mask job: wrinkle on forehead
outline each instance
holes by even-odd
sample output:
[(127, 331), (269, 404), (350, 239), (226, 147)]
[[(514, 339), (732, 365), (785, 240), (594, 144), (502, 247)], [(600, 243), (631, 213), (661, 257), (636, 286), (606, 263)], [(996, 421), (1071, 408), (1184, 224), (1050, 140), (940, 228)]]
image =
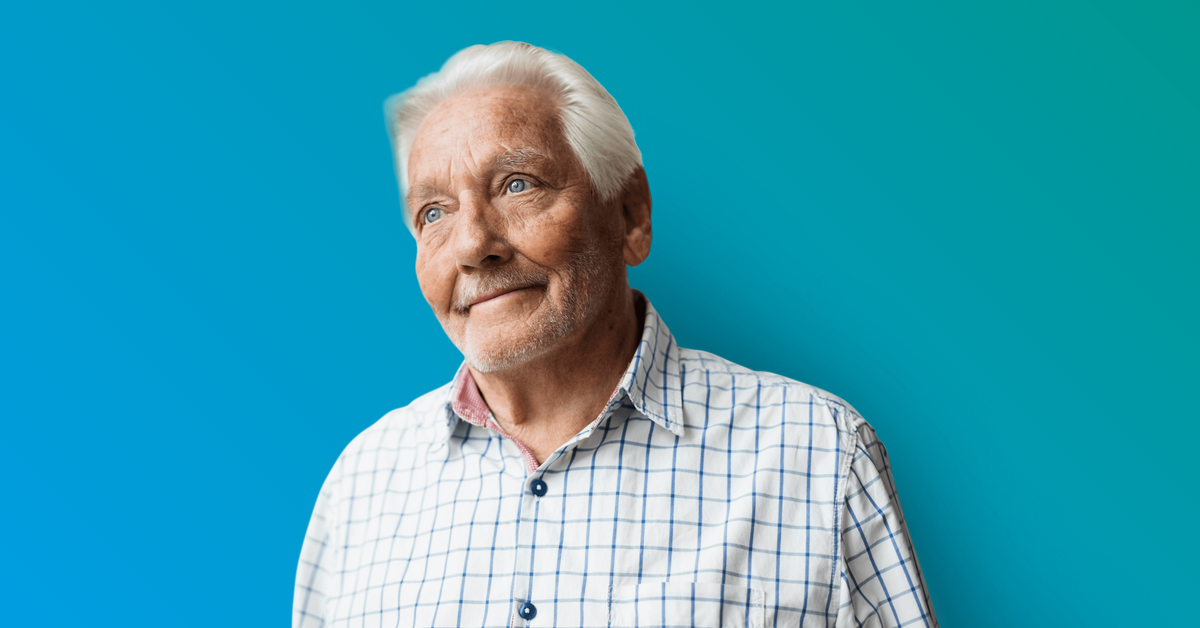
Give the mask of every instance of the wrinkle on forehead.
[(570, 168), (578, 160), (563, 134), (556, 101), (548, 92), (521, 86), (498, 86), (463, 93), (448, 99), (433, 110), (420, 125), (413, 143), (409, 162), (411, 189), (428, 191), (431, 186), (446, 194), (453, 187), (465, 185), (498, 170), (519, 170), (536, 164), (559, 171)]

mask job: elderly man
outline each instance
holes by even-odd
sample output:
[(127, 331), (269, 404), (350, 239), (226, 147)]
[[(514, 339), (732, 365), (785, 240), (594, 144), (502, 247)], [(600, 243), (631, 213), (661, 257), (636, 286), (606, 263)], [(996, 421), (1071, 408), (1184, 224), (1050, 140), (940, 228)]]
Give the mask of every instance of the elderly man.
[(465, 360), (451, 382), (386, 415), (348, 444), (322, 486), (302, 548), (295, 589), (293, 626), (936, 626), (936, 622), (895, 491), (886, 452), (871, 428), (849, 404), (832, 394), (777, 375), (753, 371), (704, 352), (680, 348), (650, 301), (628, 285), (626, 267), (644, 262), (651, 247), (651, 196), (632, 129), (617, 103), (589, 73), (566, 57), (519, 42), (464, 49), (385, 107), (408, 224), (417, 242), (416, 272), (423, 295)]

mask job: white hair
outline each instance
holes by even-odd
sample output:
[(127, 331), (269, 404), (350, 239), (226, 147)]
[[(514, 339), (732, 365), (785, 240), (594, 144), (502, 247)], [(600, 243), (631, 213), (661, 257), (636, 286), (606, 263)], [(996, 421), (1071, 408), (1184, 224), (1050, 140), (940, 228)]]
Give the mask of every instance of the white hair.
[(392, 147), (406, 226), (415, 233), (411, 211), (407, 207), (406, 196), (409, 185), (407, 167), (412, 145), (421, 122), (437, 105), (454, 95), (471, 89), (502, 85), (522, 85), (547, 90), (557, 98), (560, 122), (566, 139), (590, 178), (592, 190), (602, 202), (610, 201), (619, 193), (629, 177), (643, 163), (631, 125), (614, 98), (582, 66), (565, 56), (523, 42), (503, 41), (488, 45), (476, 45), (463, 49), (448, 59), (439, 71), (422, 78), (409, 89), (385, 100), (385, 118)]

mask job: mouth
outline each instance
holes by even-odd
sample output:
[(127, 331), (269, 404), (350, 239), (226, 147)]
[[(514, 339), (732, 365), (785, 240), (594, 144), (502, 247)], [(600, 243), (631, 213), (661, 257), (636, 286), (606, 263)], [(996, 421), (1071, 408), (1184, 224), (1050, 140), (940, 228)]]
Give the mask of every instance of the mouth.
[(478, 297), (468, 305), (468, 309), (483, 303), (499, 299), (502, 297), (527, 290), (537, 287), (533, 284), (528, 286), (510, 287), (487, 293)]

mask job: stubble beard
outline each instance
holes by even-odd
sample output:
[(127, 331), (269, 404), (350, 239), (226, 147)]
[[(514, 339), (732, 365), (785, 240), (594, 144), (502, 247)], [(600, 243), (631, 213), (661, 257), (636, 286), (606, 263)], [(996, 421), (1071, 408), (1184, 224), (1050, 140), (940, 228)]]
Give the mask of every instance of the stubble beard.
[[(564, 267), (563, 297), (560, 302), (551, 301), (549, 292), (540, 313), (532, 320), (525, 322), (525, 332), (516, 337), (497, 342), (493, 340), (494, 331), (486, 337), (474, 333), (469, 324), (461, 338), (451, 338), (470, 366), (479, 372), (496, 372), (519, 366), (539, 356), (576, 331), (588, 321), (593, 320), (610, 292), (617, 261), (612, 255), (606, 255), (602, 247), (593, 243), (573, 257)], [(492, 283), (501, 285), (544, 284), (550, 279), (542, 272), (529, 273), (510, 269), (500, 269)]]

